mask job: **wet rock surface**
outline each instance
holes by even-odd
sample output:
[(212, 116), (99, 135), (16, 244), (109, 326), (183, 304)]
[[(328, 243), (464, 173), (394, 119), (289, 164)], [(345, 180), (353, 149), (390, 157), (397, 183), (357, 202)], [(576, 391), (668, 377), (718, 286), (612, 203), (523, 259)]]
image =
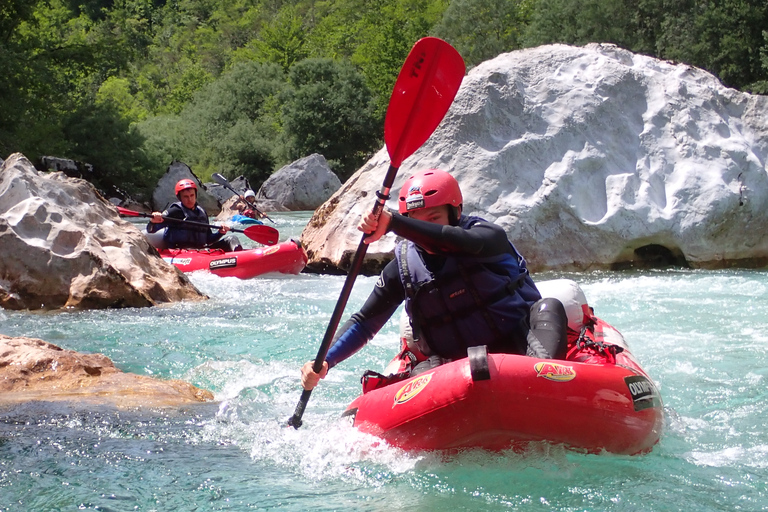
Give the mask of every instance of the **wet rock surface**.
[(164, 380), (123, 372), (116, 368), (112, 361), (102, 354), (86, 354), (64, 349), (39, 339), (23, 337), (11, 337), (0, 334), (0, 405), (9, 405), (35, 401), (70, 402), (109, 405), (121, 408), (154, 407), (171, 407), (213, 401), (213, 393), (180, 380)]

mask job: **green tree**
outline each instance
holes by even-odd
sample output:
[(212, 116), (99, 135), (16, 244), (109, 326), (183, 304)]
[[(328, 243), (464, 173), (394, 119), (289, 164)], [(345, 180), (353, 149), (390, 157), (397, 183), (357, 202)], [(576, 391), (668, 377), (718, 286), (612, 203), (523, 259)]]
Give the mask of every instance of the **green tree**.
[(174, 124), (177, 132), (173, 139), (152, 130), (152, 123), (142, 127), (142, 132), (149, 136), (148, 145), (155, 148), (152, 152), (172, 156), (192, 166), (203, 175), (220, 172), (230, 177), (245, 175), (254, 186), (265, 180), (272, 172), (276, 161), (273, 148), (279, 137), (280, 124), (277, 98), (286, 86), (285, 76), (280, 66), (272, 63), (239, 62), (213, 82), (202, 88), (186, 106)]
[(96, 105), (111, 104), (122, 117), (130, 122), (135, 122), (143, 120), (148, 116), (148, 112), (139, 103), (135, 96), (132, 94), (129, 80), (125, 78), (110, 77), (101, 84), (97, 93), (96, 100)]
[(404, 60), (414, 43), (419, 39), (428, 35), (432, 26), (439, 21), (448, 4), (447, 0), (339, 0), (317, 7), (318, 19), (308, 38), (308, 44), (312, 56), (338, 59), (347, 58), (363, 72), (366, 83), (377, 99), (377, 117), (383, 118), (394, 83)]
[(763, 0), (722, 0), (710, 2), (697, 2), (690, 0), (673, 12), (668, 12), (662, 24), (662, 32), (657, 39), (657, 53), (660, 57), (687, 63), (706, 69), (715, 74), (728, 86), (751, 90), (752, 85), (768, 79), (768, 71), (761, 61), (760, 49), (765, 45), (764, 31), (768, 24), (768, 3)]
[(309, 52), (306, 43), (306, 31), (303, 20), (294, 5), (286, 5), (280, 10), (275, 18), (264, 23), (259, 34), (259, 39), (255, 43), (260, 60), (277, 63), (287, 72), (293, 64), (307, 57)]
[(762, 77), (758, 80), (750, 85), (752, 92), (759, 94), (768, 95), (768, 31), (763, 31), (763, 37), (765, 44), (760, 49), (760, 59), (762, 67)]
[(432, 30), (432, 34), (449, 42), (458, 50), (470, 67), (503, 53), (522, 48), (522, 36), (531, 15), (533, 0), (455, 0), (449, 4), (442, 18)]
[(631, 1), (621, 0), (538, 0), (530, 12), (530, 21), (522, 37), (523, 44), (528, 47), (552, 43), (562, 43), (576, 45), (582, 45), (592, 42), (602, 42), (613, 43), (632, 50), (635, 46), (634, 32), (636, 25), (636, 16)]
[(173, 160), (184, 161), (190, 156), (185, 152), (186, 141), (185, 127), (180, 117), (176, 115), (158, 115), (147, 119), (135, 125), (136, 132), (143, 137), (141, 149), (150, 165), (151, 172), (159, 172), (161, 176)]
[(307, 59), (294, 65), (289, 72), (290, 88), (283, 95), (282, 115), (284, 132), (288, 142), (289, 158), (295, 159), (315, 153), (323, 154), (342, 181), (346, 180), (372, 153), (381, 143), (382, 126), (375, 114), (376, 100), (366, 86), (363, 76), (348, 62), (339, 62), (328, 59)]
[(94, 175), (88, 179), (99, 189), (108, 193), (116, 188), (132, 192), (139, 190), (146, 192), (148, 187), (155, 183), (163, 172), (153, 172), (152, 164), (141, 150), (143, 138), (139, 132), (131, 127), (129, 122), (109, 102), (101, 105), (88, 105), (69, 114), (64, 121), (63, 130), (67, 140), (72, 144), (66, 151), (67, 157), (90, 164), (94, 167)]

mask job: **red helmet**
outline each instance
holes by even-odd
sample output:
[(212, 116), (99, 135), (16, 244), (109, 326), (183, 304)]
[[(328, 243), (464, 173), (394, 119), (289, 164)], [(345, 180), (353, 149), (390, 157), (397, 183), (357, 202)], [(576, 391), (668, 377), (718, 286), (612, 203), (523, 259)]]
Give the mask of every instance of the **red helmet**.
[(462, 193), (455, 178), (445, 171), (437, 169), (429, 169), (417, 173), (407, 179), (400, 190), (399, 199), (399, 213), (404, 214), (416, 210), (442, 205), (450, 205), (454, 211), (463, 203)]
[(193, 189), (197, 192), (197, 187), (193, 180), (189, 179), (183, 179), (179, 180), (175, 186), (175, 194), (178, 196), (181, 191), (187, 189)]

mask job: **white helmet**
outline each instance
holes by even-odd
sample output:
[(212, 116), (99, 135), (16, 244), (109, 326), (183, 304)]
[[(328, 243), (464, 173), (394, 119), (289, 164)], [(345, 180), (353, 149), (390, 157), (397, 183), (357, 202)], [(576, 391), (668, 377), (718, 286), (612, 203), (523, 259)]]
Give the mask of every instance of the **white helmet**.
[(254, 191), (249, 189), (245, 192), (244, 197), (246, 199), (250, 198), (248, 197), (255, 199), (256, 197), (256, 193), (255, 195)]

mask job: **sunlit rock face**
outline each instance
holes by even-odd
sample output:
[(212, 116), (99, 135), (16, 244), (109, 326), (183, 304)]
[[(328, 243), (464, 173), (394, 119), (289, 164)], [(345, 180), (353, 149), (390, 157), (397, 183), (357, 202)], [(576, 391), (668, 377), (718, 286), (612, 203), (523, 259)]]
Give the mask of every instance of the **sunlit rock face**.
[[(762, 266), (768, 264), (768, 176), (765, 163), (768, 156), (768, 97), (752, 95), (726, 88), (712, 75), (700, 69), (643, 56), (610, 45), (592, 44), (582, 47), (551, 45), (503, 54), (472, 69), (465, 78), (449, 113), (430, 139), (401, 165), (388, 206), (396, 208), (396, 195), (405, 178), (417, 170), (436, 167), (447, 170), (459, 180), (464, 194), (464, 213), (481, 216), (502, 226), (534, 270), (581, 270), (676, 265), (704, 268), (735, 266)], [(361, 215), (374, 205), (374, 192), (380, 188), (390, 161), (386, 149), (382, 149), (315, 213), (301, 237), (314, 268), (346, 267), (361, 238), (355, 227)], [(396, 236), (390, 234), (369, 247), (364, 272), (375, 272), (391, 258)]]
[(117, 210), (86, 181), (67, 177), (61, 173), (40, 173), (21, 153), (9, 156), (0, 170), (0, 307), (10, 309), (49, 310), (67, 308), (145, 307), (160, 303), (185, 300), (200, 300), (205, 298), (182, 273), (159, 256), (136, 226), (120, 218)]
[(174, 406), (214, 400), (212, 393), (179, 380), (163, 380), (123, 372), (117, 369), (109, 358), (101, 354), (86, 354), (64, 349), (39, 339), (20, 337), (11, 337), (0, 334), (0, 405), (34, 401), (38, 400), (84, 402), (122, 407), (143, 407)]

